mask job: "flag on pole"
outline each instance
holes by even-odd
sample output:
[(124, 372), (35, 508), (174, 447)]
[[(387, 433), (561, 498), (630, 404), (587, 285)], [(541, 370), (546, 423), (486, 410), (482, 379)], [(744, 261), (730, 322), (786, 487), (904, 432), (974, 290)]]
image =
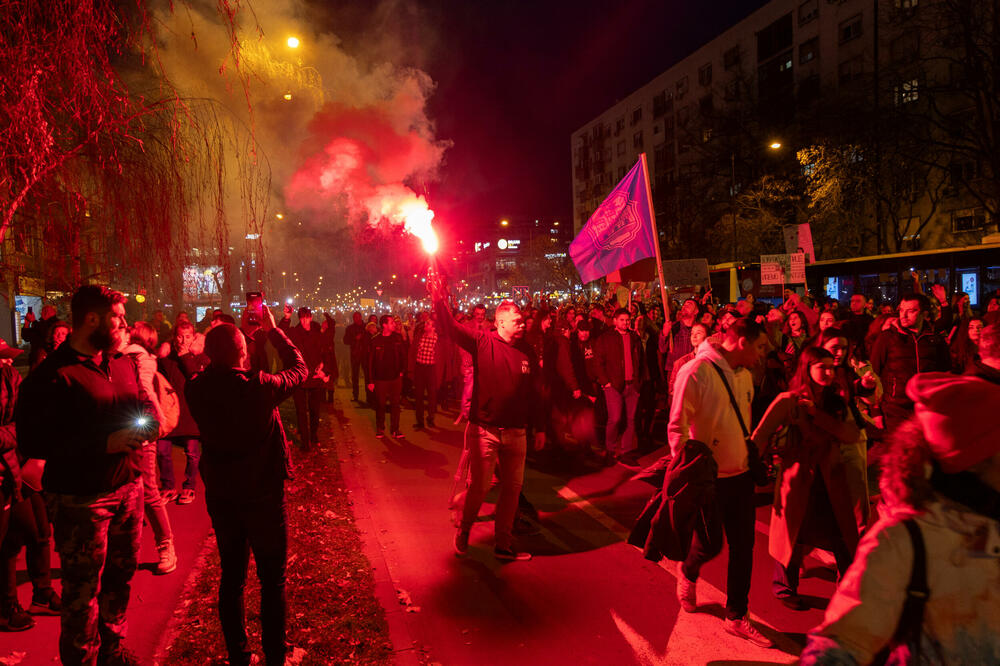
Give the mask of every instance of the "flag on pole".
[(649, 199), (644, 162), (640, 160), (594, 212), (569, 247), (569, 254), (585, 284), (643, 259), (656, 256), (656, 240), (653, 235), (652, 204)]

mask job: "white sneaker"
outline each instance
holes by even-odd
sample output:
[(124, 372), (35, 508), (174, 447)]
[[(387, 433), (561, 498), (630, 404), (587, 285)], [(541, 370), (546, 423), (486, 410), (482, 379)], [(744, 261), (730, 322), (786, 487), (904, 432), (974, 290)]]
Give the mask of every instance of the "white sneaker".
[(696, 581), (691, 581), (682, 573), (678, 571), (676, 592), (679, 603), (684, 611), (690, 613), (695, 612), (697, 608), (696, 591)]
[(159, 560), (156, 571), (159, 576), (173, 572), (177, 567), (177, 558), (173, 542), (172, 540), (168, 539), (157, 545)]
[(743, 639), (763, 648), (769, 648), (773, 647), (773, 642), (767, 638), (744, 616), (744, 617), (733, 620), (725, 620), (724, 627), (726, 632)]

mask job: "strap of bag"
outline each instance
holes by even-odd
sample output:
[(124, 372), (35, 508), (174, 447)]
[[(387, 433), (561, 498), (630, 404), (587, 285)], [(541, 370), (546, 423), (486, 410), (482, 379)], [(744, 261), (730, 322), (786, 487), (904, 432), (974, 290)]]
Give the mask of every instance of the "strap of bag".
[(735, 412), (742, 430), (744, 434), (744, 438), (747, 439), (751, 436), (745, 424), (743, 417), (732, 390), (721, 368), (713, 362), (709, 362), (717, 372), (725, 387), (729, 396), (731, 404)]
[(913, 518), (908, 518), (902, 522), (909, 534), (913, 549), (914, 557), (910, 580), (907, 587), (907, 595), (896, 631), (895, 640), (896, 644), (909, 644), (914, 650), (919, 651), (921, 632), (926, 604), (929, 594), (929, 589), (927, 583), (926, 560), (926, 549), (921, 530)]

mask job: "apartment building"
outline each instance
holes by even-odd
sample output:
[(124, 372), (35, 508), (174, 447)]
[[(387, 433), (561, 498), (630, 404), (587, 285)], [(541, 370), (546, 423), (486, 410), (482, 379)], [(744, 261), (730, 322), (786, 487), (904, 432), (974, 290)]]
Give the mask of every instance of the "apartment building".
[[(703, 249), (712, 229), (736, 225), (735, 196), (766, 173), (808, 169), (796, 161), (796, 152), (817, 142), (836, 140), (832, 127), (851, 129), (852, 114), (897, 126), (932, 112), (946, 121), (967, 106), (956, 85), (955, 58), (947, 58), (947, 13), (933, 6), (947, 3), (933, 0), (772, 0), (574, 132), (571, 138), (574, 230), (579, 230), (613, 186), (627, 173), (643, 151), (647, 154), (659, 229), (665, 256), (684, 256), (700, 237)], [(974, 244), (997, 228), (990, 213), (991, 192), (981, 181), (995, 176), (970, 149), (960, 146), (947, 155), (936, 153), (922, 178), (913, 177), (905, 197), (889, 187), (890, 177), (879, 175), (879, 188), (852, 222), (871, 231), (859, 236), (856, 252), (887, 252)], [(805, 212), (790, 212), (788, 222), (802, 222)], [(754, 239), (732, 240), (732, 252)], [(966, 186), (979, 189), (971, 196)]]

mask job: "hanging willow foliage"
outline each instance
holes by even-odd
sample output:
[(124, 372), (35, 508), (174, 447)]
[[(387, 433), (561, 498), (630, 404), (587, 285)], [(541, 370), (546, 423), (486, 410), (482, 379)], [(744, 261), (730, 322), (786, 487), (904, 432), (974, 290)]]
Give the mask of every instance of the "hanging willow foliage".
[[(185, 99), (170, 83), (160, 68), (146, 0), (81, 0), (0, 0), (0, 239), (17, 248), (39, 241), (45, 248), (44, 278), (54, 288), (69, 288), (83, 281), (147, 280), (155, 271), (178, 275), (193, 241), (215, 253), (214, 262), (224, 266), (229, 263), (231, 221), (248, 233), (258, 232), (270, 182), (259, 166), (250, 112), (250, 128), (234, 118), (216, 101)], [(240, 47), (235, 28), (241, 4), (235, 0), (217, 0), (217, 12), (232, 40), (230, 59), (240, 85), (246, 89), (248, 78), (240, 72)], [(23, 272), (16, 250), (2, 256), (3, 269)], [(240, 202), (227, 202), (229, 182), (240, 183)], [(241, 220), (230, 221), (226, 211), (239, 209)]]

